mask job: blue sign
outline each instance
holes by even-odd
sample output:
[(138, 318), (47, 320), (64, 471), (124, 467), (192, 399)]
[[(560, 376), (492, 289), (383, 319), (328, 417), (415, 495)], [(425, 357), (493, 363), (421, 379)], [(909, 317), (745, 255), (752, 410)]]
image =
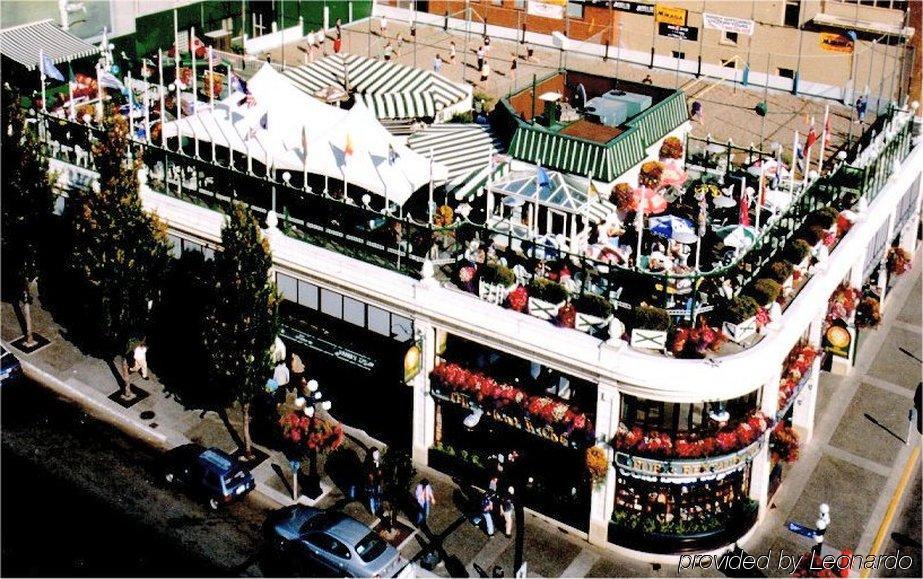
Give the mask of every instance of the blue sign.
[(815, 529), (807, 527), (790, 521), (786, 523), (788, 530), (797, 534), (810, 538), (815, 537), (817, 533)]

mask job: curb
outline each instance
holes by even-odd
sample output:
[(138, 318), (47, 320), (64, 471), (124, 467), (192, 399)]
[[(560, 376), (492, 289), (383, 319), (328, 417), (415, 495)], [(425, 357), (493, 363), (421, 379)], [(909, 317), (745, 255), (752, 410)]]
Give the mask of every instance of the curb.
[(89, 394), (71, 386), (57, 377), (26, 360), (19, 360), (25, 375), (31, 379), (60, 395), (82, 406), (89, 414), (118, 428), (127, 434), (140, 439), (150, 445), (164, 450), (168, 450), (176, 446), (175, 441), (189, 442), (186, 438), (179, 434), (158, 432), (143, 424), (137, 422), (108, 406), (108, 399), (104, 398), (105, 402), (96, 398), (93, 394), (102, 395), (97, 393)]

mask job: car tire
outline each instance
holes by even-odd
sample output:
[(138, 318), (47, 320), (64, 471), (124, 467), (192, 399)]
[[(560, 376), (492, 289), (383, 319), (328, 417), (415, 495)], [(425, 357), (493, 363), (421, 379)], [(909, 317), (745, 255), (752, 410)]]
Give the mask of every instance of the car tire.
[(220, 506), (220, 504), (216, 498), (210, 498), (208, 502), (209, 507), (213, 510), (218, 510)]
[(170, 471), (167, 471), (164, 475), (164, 480), (165, 480), (167, 484), (172, 485), (176, 483), (176, 478), (174, 473)]

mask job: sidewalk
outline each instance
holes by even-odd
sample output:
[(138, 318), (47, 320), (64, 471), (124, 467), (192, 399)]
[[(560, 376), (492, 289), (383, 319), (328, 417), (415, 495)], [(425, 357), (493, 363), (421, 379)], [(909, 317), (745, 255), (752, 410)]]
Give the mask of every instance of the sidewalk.
[[(154, 372), (146, 382), (137, 374), (131, 374), (132, 385), (148, 393), (143, 399), (126, 408), (115, 401), (119, 385), (105, 361), (87, 356), (65, 338), (66, 333), (36, 299), (31, 309), (35, 332), (51, 340), (49, 344), (30, 354), (9, 347), (19, 359), (28, 377), (81, 406), (95, 418), (111, 423), (130, 435), (164, 450), (191, 442), (217, 447), (231, 454), (238, 449), (235, 439), (241, 431), (240, 413), (232, 408), (227, 413), (228, 425), (216, 412), (185, 408), (160, 382)], [(431, 573), (419, 568), (414, 571), (421, 576), (458, 576), (463, 566), (469, 576), (478, 576), (474, 563), (489, 573), (495, 564), (502, 566), (507, 577), (513, 575), (514, 542), (499, 531), (489, 539), (482, 529), (471, 524), (464, 513), (465, 494), (450, 477), (428, 468), (418, 466), (415, 482), (424, 476), (432, 482), (436, 496), (436, 505), (428, 522), (429, 532), (414, 529), (405, 516), (399, 516), (398, 521), (411, 528), (411, 533), (400, 542), (402, 556), (412, 560), (434, 536), (444, 536), (442, 547), (453, 560), (442, 563)], [(530, 577), (609, 576), (672, 576), (676, 570), (654, 570), (648, 565), (618, 557), (572, 536), (533, 514), (526, 512), (525, 553)], [(251, 497), (271, 509), (291, 504), (291, 469), (281, 452), (255, 445), (269, 457), (252, 471), (257, 485)], [(331, 489), (316, 505), (322, 508), (336, 508), (373, 527), (379, 522), (360, 501), (348, 502), (343, 492), (326, 475), (323, 482)], [(5, 345), (22, 335), (12, 304), (3, 301), (0, 307), (3, 322), (0, 335)], [(347, 443), (362, 459), (371, 440), (363, 437), (363, 433), (347, 427)]]

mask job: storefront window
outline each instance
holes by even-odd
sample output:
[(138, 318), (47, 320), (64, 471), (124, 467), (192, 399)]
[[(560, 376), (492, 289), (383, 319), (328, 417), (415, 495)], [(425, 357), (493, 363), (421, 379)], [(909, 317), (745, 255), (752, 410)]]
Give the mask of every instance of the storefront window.
[(647, 430), (656, 430), (669, 433), (683, 432), (694, 433), (705, 433), (718, 430), (721, 425), (712, 418), (724, 410), (728, 413), (730, 421), (746, 416), (758, 408), (759, 395), (756, 391), (745, 396), (725, 401), (686, 403), (670, 403), (641, 399), (627, 395), (623, 397), (621, 408), (621, 422), (628, 428), (639, 426)]
[(584, 5), (582, 1), (569, 1), (567, 5), (567, 15), (571, 18), (583, 19), (584, 15)]

